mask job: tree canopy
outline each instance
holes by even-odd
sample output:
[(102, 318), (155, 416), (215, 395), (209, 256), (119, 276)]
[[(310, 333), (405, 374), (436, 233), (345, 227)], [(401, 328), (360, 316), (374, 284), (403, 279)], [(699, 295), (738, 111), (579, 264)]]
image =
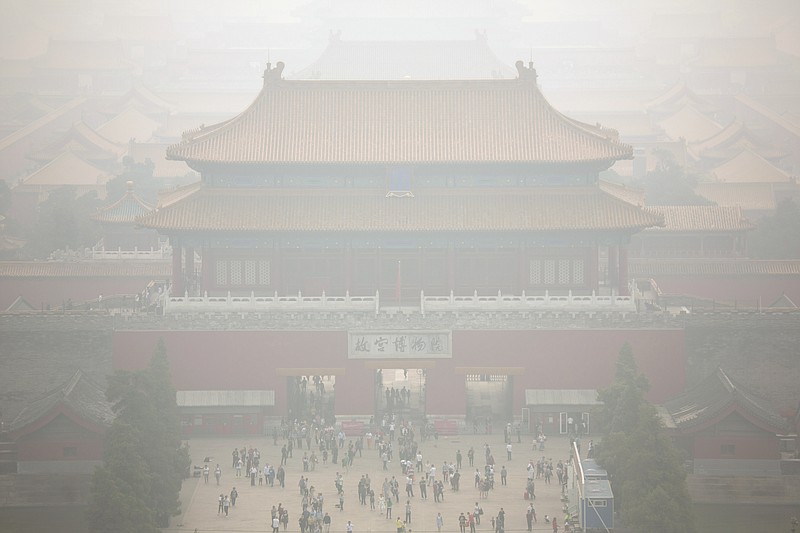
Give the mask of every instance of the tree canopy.
[(615, 497), (615, 504), (626, 527), (644, 533), (690, 533), (695, 531), (691, 504), (686, 483), (686, 474), (679, 451), (664, 432), (655, 407), (643, 398), (648, 386), (647, 378), (638, 371), (630, 345), (626, 343), (620, 351), (614, 383), (609, 387), (599, 391), (599, 399), (604, 403), (598, 414), (598, 425), (605, 430), (603, 439), (596, 452), (597, 461), (609, 472)]
[(74, 250), (93, 246), (100, 239), (100, 226), (90, 218), (101, 204), (94, 192), (78, 196), (74, 187), (70, 186), (64, 186), (52, 191), (46, 200), (39, 205), (39, 217), (30, 235), (26, 251), (29, 256), (38, 259), (45, 259), (55, 250), (70, 248)]
[(168, 526), (170, 517), (180, 512), (179, 490), (190, 464), (187, 447), (181, 443), (175, 391), (170, 382), (169, 366), (163, 341), (161, 339), (149, 367), (140, 371), (118, 371), (109, 378), (107, 397), (113, 404), (116, 417), (106, 436), (104, 464), (95, 471), (92, 489), (92, 502), (89, 512), (90, 529), (93, 533), (118, 532), (157, 532), (158, 528)]
[(764, 217), (758, 224), (757, 229), (748, 237), (748, 247), (751, 255), (758, 259), (800, 259), (800, 207), (792, 199), (786, 199), (778, 203), (775, 213), (770, 216)]
[(660, 150), (657, 154), (659, 160), (655, 168), (649, 172), (641, 179), (639, 185), (645, 190), (645, 197), (647, 205), (709, 205), (713, 203), (693, 191), (697, 183), (697, 177), (687, 173), (684, 167), (680, 165), (671, 152)]

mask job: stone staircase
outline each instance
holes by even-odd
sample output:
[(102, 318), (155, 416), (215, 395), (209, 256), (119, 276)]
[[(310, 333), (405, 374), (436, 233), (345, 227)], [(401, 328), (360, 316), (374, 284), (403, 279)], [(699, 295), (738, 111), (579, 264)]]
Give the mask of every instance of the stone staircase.
[(691, 474), (687, 476), (687, 484), (691, 498), (695, 503), (752, 504), (773, 504), (796, 505), (800, 504), (800, 476), (794, 475), (788, 476), (766, 477), (722, 476), (714, 476)]

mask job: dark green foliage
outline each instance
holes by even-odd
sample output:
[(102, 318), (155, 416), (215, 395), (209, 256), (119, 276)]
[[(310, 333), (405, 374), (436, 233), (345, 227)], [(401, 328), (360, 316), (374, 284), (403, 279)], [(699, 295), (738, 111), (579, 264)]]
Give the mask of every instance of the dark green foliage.
[(645, 197), (647, 205), (709, 205), (713, 203), (695, 193), (694, 188), (698, 182), (696, 176), (687, 174), (684, 168), (676, 161), (672, 152), (662, 151), (658, 153), (659, 161), (655, 169), (647, 173), (639, 184), (645, 191)]
[(90, 218), (97, 210), (101, 203), (93, 192), (77, 197), (75, 187), (65, 186), (52, 191), (46, 200), (39, 205), (39, 216), (30, 236), (26, 252), (28, 256), (37, 259), (46, 259), (53, 251), (68, 248), (74, 250), (93, 246), (100, 238), (100, 226)]
[(630, 346), (626, 343), (620, 351), (614, 383), (609, 387), (598, 392), (604, 404), (598, 412), (600, 427), (605, 430), (605, 435), (596, 453), (598, 461), (610, 474), (617, 507), (626, 528), (643, 533), (690, 533), (694, 531), (692, 508), (680, 453), (663, 430), (655, 407), (643, 398), (648, 386), (646, 378), (638, 372)]
[(181, 444), (179, 423), (174, 389), (171, 382), (164, 344), (161, 340), (148, 368), (137, 372), (119, 371), (109, 378), (107, 397), (113, 403), (117, 416), (106, 437), (104, 465), (96, 471), (93, 481), (93, 501), (90, 510), (90, 523), (92, 532), (119, 531), (132, 531), (152, 532), (169, 525), (169, 518), (180, 512), (179, 491), (190, 462), (186, 446)]
[(774, 214), (764, 218), (759, 222), (756, 230), (751, 233), (748, 239), (748, 245), (751, 256), (758, 259), (800, 259), (800, 207), (789, 198), (779, 203)]

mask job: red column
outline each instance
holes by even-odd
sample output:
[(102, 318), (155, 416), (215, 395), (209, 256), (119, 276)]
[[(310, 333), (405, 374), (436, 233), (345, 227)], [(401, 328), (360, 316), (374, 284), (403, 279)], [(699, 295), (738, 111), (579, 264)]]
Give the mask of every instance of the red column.
[(629, 296), (630, 294), (628, 283), (628, 250), (627, 246), (619, 246), (619, 266), (618, 270), (619, 276), (619, 295), (624, 296)]
[(618, 267), (617, 246), (613, 245), (608, 245), (608, 283), (610, 287), (616, 286), (618, 281)]
[(347, 292), (351, 291), (352, 287), (352, 248), (348, 245), (347, 245), (344, 252), (344, 263), (345, 285), (345, 291)]
[(172, 244), (172, 294), (178, 296), (184, 294), (184, 281), (182, 255), (183, 250), (179, 241), (175, 240)]
[(199, 292), (200, 290), (201, 295), (207, 291), (210, 283), (211, 255), (210, 249), (206, 246), (203, 246), (201, 253), (200, 278)]
[(186, 289), (193, 293), (195, 289), (195, 274), (194, 251), (194, 247), (188, 245), (185, 249), (185, 269)]
[(599, 252), (597, 243), (594, 245), (589, 247), (587, 251), (587, 266), (586, 270), (587, 276), (587, 285), (589, 290), (597, 291), (599, 287), (599, 276), (598, 253)]
[(455, 290), (455, 252), (454, 248), (451, 244), (447, 249), (447, 276), (448, 292)]

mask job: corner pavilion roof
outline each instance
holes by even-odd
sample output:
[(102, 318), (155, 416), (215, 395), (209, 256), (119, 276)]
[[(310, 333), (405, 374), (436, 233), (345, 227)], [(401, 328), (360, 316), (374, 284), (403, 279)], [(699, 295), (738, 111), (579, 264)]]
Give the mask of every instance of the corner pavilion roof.
[(434, 81), (430, 80), (370, 81), (286, 80), (281, 77), (283, 63), (265, 71), (264, 87), (253, 103), (241, 114), (227, 121), (184, 134), (184, 141), (168, 148), (168, 158), (186, 161), (191, 166), (206, 163), (255, 165), (268, 164), (563, 163), (601, 162), (610, 164), (617, 160), (632, 158), (632, 147), (618, 142), (616, 132), (581, 123), (562, 115), (549, 104), (537, 87), (535, 69), (517, 63), (519, 78), (513, 79)]
[(778, 433), (782, 433), (788, 430), (788, 424), (785, 418), (776, 413), (766, 401), (756, 396), (733, 380), (719, 367), (716, 372), (705, 379), (696, 386), (683, 394), (664, 403), (665, 408), (678, 429), (686, 431), (702, 428), (723, 418), (733, 411), (737, 411), (762, 428)]
[(388, 197), (383, 190), (324, 189), (298, 190), (250, 188), (221, 188), (199, 187), (173, 203), (164, 205), (137, 221), (139, 225), (161, 230), (185, 231), (278, 232), (286, 231), (417, 232), (468, 232), (477, 231), (500, 232), (591, 231), (635, 231), (664, 223), (661, 216), (646, 212), (595, 187), (549, 188), (514, 188), (485, 190), (423, 189), (408, 197)]
[(104, 223), (129, 224), (134, 223), (136, 219), (145, 215), (154, 209), (133, 192), (133, 183), (129, 180), (126, 185), (127, 188), (125, 194), (118, 200), (111, 205), (100, 208), (91, 218), (99, 222)]

